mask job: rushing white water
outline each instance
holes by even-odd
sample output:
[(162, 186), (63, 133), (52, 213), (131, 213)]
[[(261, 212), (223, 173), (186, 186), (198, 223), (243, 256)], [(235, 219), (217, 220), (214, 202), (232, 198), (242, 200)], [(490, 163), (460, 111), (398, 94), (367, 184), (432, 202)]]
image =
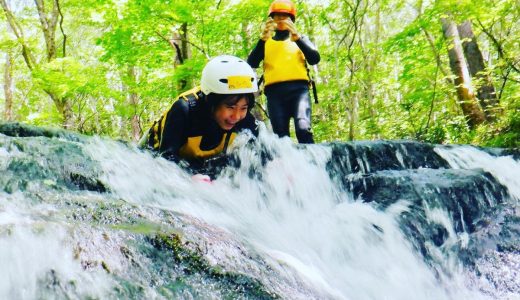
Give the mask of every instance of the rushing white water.
[[(20, 194), (7, 194), (0, 192), (0, 299), (57, 299), (59, 294), (77, 298), (96, 297), (103, 298), (113, 285), (109, 276), (103, 271), (86, 272), (73, 256), (74, 251), (73, 244), (69, 241), (67, 232), (68, 228), (65, 224), (45, 222), (46, 216), (53, 213), (53, 208), (46, 205), (34, 205)], [(55, 279), (70, 285), (59, 286), (55, 292), (42, 291), (39, 283), (43, 280), (49, 280), (49, 287)]]
[[(474, 147), (468, 146), (459, 146), (452, 148), (438, 147), (434, 150), (445, 159), (453, 169), (482, 169), (488, 172), (507, 188), (512, 199), (511, 207), (515, 207), (514, 214), (517, 218), (520, 217), (520, 162), (516, 161), (510, 156), (502, 156), (496, 157), (489, 154)], [(476, 285), (479, 285), (481, 290), (486, 290), (495, 295), (496, 299), (520, 299), (518, 292), (520, 285), (520, 256), (519, 252), (505, 253), (495, 250), (490, 252), (476, 262), (478, 263), (481, 276), (490, 280), (478, 280)]]
[[(216, 180), (210, 184), (192, 181), (190, 177), (174, 164), (141, 151), (124, 148), (117, 144), (99, 140), (95, 141), (89, 146), (93, 157), (100, 162), (104, 170), (103, 181), (109, 185), (111, 190), (125, 200), (141, 205), (151, 205), (189, 214), (228, 231), (281, 264), (289, 265), (314, 286), (334, 299), (489, 299), (485, 296), (469, 287), (456, 262), (446, 264), (451, 274), (435, 274), (423, 261), (400, 231), (397, 222), (397, 217), (408, 208), (408, 204), (402, 200), (384, 211), (376, 210), (373, 206), (351, 198), (347, 192), (338, 189), (327, 173), (325, 164), (330, 157), (330, 149), (319, 145), (312, 145), (302, 148), (295, 146), (290, 139), (278, 139), (262, 131), (260, 138), (261, 143), (275, 154), (275, 158), (262, 168), (256, 153), (246, 147), (240, 147), (246, 140), (239, 137), (235, 144), (242, 162), (239, 170), (228, 169)], [(433, 222), (441, 223), (448, 227), (452, 226), (441, 211), (432, 210), (427, 213)], [(248, 173), (251, 167), (260, 172), (260, 178), (249, 178)], [(464, 235), (456, 237), (453, 228), (447, 228), (451, 238), (458, 240), (468, 237)]]
[(516, 161), (510, 156), (505, 156), (495, 157), (474, 147), (468, 146), (459, 146), (459, 147), (448, 149), (439, 147), (434, 150), (446, 160), (447, 160), (451, 167), (455, 169), (473, 169), (480, 168), (490, 173), (501, 183), (508, 188), (511, 195), (518, 200), (520, 200), (520, 162)]

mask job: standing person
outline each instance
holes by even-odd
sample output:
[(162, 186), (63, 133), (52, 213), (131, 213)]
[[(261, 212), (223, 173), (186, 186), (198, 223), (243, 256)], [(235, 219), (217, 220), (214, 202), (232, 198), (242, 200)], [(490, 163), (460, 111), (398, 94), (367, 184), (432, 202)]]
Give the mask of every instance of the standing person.
[(255, 71), (243, 60), (234, 56), (222, 55), (214, 58), (207, 63), (202, 72), (200, 86), (179, 95), (169, 110), (165, 112), (152, 126), (141, 140), (140, 145), (147, 147), (159, 153), (164, 157), (175, 162), (182, 160), (189, 162), (192, 167), (197, 168), (203, 165), (204, 160), (226, 152), (228, 146), (232, 144), (237, 133), (243, 130), (250, 130), (256, 137), (258, 133), (256, 120), (250, 112), (254, 105), (255, 101), (253, 93), (257, 92), (257, 81)]
[[(313, 135), (311, 131), (311, 106), (309, 90), (310, 80), (306, 64), (315, 65), (320, 61), (320, 54), (308, 38), (298, 33), (294, 24), (296, 16), (296, 7), (290, 0), (276, 0), (271, 3), (269, 10), (269, 17), (265, 24), (260, 40), (250, 54), (247, 61), (254, 68), (258, 68), (261, 61), (263, 60), (265, 94), (267, 98), (267, 104), (270, 121), (274, 132), (280, 137), (289, 136), (289, 126), (290, 118), (294, 119), (296, 135), (299, 143), (314, 143)], [(274, 36), (271, 35), (274, 30)]]

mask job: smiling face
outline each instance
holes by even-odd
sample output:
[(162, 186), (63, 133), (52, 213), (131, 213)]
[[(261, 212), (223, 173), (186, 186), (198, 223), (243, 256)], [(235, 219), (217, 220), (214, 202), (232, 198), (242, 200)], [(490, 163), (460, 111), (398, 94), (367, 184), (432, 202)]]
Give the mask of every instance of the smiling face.
[(247, 98), (244, 96), (237, 100), (236, 96), (232, 96), (223, 100), (215, 109), (213, 115), (215, 120), (220, 127), (225, 130), (230, 130), (240, 121), (246, 117), (248, 110), (249, 106)]

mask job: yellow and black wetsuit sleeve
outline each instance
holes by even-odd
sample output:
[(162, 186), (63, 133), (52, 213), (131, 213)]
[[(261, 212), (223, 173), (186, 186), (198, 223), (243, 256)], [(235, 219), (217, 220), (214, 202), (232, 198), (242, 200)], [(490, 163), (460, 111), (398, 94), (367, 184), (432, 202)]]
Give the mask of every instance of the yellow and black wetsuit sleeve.
[(179, 150), (187, 141), (189, 118), (188, 120), (189, 112), (189, 103), (181, 99), (174, 102), (174, 103), (166, 116), (166, 119), (159, 148), (159, 151), (162, 156), (170, 160), (178, 162), (180, 159), (179, 154)]

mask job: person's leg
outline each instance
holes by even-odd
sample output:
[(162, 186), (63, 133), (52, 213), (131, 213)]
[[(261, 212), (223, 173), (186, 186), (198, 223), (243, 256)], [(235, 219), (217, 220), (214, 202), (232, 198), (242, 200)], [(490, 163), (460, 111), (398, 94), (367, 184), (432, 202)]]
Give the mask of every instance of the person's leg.
[(278, 94), (269, 94), (268, 96), (266, 92), (267, 100), (267, 105), (269, 116), (270, 122), (274, 133), (280, 137), (289, 136), (289, 127), (290, 115), (288, 110), (287, 103), (286, 99)]
[(306, 144), (313, 144), (314, 142), (311, 125), (311, 105), (309, 91), (307, 87), (298, 91), (294, 95), (296, 98), (294, 102), (293, 113), (295, 128), (296, 136), (299, 143)]

